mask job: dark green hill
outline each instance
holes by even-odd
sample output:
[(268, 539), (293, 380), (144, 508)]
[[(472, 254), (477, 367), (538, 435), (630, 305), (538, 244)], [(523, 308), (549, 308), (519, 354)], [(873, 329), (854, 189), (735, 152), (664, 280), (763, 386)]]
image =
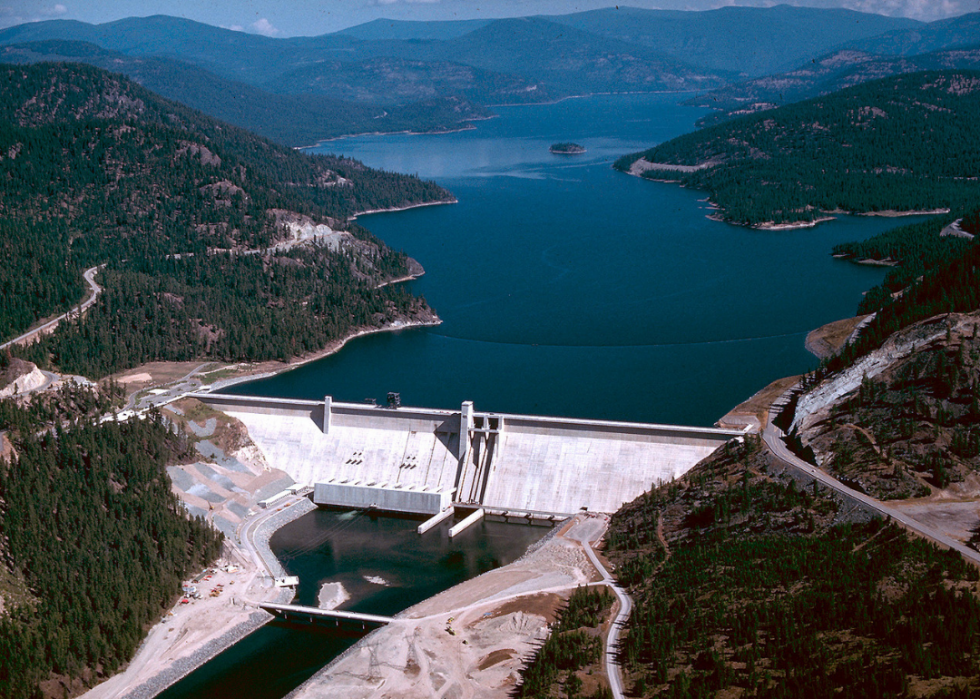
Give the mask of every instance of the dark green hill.
[[(30, 588), (30, 600), (20, 603), (0, 588), (0, 598), (6, 597), (0, 620), (0, 695), (7, 699), (39, 699), (45, 696), (74, 696), (114, 674), (133, 657), (150, 624), (156, 623), (177, 598), (182, 582), (219, 556), (223, 536), (201, 518), (190, 518), (172, 491), (165, 466), (190, 459), (185, 438), (175, 435), (158, 415), (128, 423), (96, 420), (111, 406), (106, 396), (71, 384), (45, 400), (36, 397), (28, 407), (18, 407), (12, 399), (0, 400), (0, 428), (9, 431), (17, 456), (0, 459), (0, 568), (22, 578)], [(66, 415), (65, 427), (53, 427)]]
[[(347, 219), (357, 212), (452, 200), (447, 191), (416, 178), (371, 170), (353, 160), (322, 156), (311, 157), (275, 144), (160, 97), (121, 76), (77, 63), (0, 67), (0, 207), (4, 236), (17, 237), (19, 255), (0, 271), (0, 288), (16, 288), (41, 265), (60, 265), (78, 274), (85, 267), (109, 263), (101, 275), (107, 293), (84, 318), (29, 349), (33, 357), (81, 373), (100, 375), (149, 360), (199, 357), (282, 358), (313, 351), (359, 327), (378, 327), (398, 317), (424, 312), (424, 306), (396, 287), (377, 285), (416, 269), (405, 256), (392, 251)], [(6, 302), (0, 314), (0, 328), (12, 336), (30, 320), (57, 311), (65, 294), (51, 288), (48, 307), (26, 309)], [(334, 230), (327, 245), (270, 249), (290, 236), (289, 226), (328, 225)]]
[[(469, 127), (469, 120), (486, 118), (490, 114), (486, 110), (457, 97), (439, 97), (449, 91), (409, 94), (404, 105), (394, 104), (394, 93), (378, 92), (378, 104), (365, 104), (338, 98), (337, 93), (327, 89), (317, 94), (280, 94), (218, 76), (190, 63), (167, 58), (135, 57), (101, 48), (87, 42), (50, 40), (0, 46), (0, 63), (32, 63), (44, 61), (76, 61), (124, 74), (150, 90), (204, 112), (214, 117), (290, 146), (310, 145), (320, 140), (359, 133), (415, 131), (442, 132)], [(296, 89), (296, 93), (317, 91)]]
[[(525, 103), (547, 101), (554, 98), (544, 86), (512, 74), (501, 73), (449, 61), (424, 61), (401, 58), (378, 57), (356, 62), (326, 61), (286, 72), (265, 85), (269, 91), (289, 95), (319, 95), (348, 100), (352, 107), (364, 109), (363, 104), (386, 105), (382, 123), (392, 118), (387, 109), (398, 111), (398, 107), (426, 100), (448, 99), (443, 95), (458, 96), (468, 101), (481, 104)], [(457, 119), (457, 124), (464, 118), (476, 119), (489, 114), (470, 105)]]
[(726, 220), (750, 225), (808, 222), (834, 211), (865, 212), (923, 210), (967, 207), (980, 190), (975, 174), (980, 168), (980, 123), (971, 116), (980, 112), (980, 72), (948, 71), (909, 74), (866, 83), (828, 96), (790, 105), (763, 114), (744, 117), (671, 140), (646, 152), (622, 158), (616, 165), (618, 169), (643, 168), (643, 162), (702, 167), (689, 173), (646, 169), (644, 177), (677, 179), (689, 186), (707, 190)]
[(809, 62), (792, 71), (738, 83), (714, 90), (689, 100), (687, 104), (721, 110), (698, 121), (698, 127), (712, 125), (742, 115), (764, 111), (787, 104), (829, 94), (851, 86), (893, 75), (931, 70), (975, 70), (980, 68), (980, 45), (911, 56), (884, 56), (848, 49), (837, 51)]
[(805, 477), (794, 477), (750, 436), (746, 445), (724, 447), (677, 480), (654, 489), (616, 512), (610, 524), (606, 556), (616, 565), (616, 574), (635, 602), (618, 652), (629, 696), (708, 697), (719, 696), (788, 697), (967, 697), (980, 669), (980, 649), (976, 629), (980, 623), (980, 605), (976, 593), (977, 570), (954, 552), (944, 551), (843, 501)]

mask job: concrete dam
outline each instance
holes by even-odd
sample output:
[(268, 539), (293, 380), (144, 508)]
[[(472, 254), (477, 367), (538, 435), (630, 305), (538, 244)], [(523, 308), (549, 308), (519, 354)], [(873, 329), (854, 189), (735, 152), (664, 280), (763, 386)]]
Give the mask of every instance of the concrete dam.
[(200, 393), (192, 397), (241, 421), (271, 467), (283, 470), (298, 483), (314, 486), (314, 503), (325, 505), (432, 515), (451, 512), (453, 504), (510, 516), (563, 516), (583, 510), (612, 513), (657, 483), (680, 476), (727, 441), (744, 435), (737, 430), (575, 419), (480, 412), (468, 401), (457, 411), (404, 407), (380, 407), (368, 404), (283, 399)]

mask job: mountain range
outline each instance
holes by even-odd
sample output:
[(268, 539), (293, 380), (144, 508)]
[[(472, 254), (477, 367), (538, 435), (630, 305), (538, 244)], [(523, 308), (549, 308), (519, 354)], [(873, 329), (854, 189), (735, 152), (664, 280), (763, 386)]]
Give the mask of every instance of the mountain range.
[[(727, 8), (703, 13), (611, 8), (567, 15), (456, 22), (373, 22), (324, 36), (272, 39), (165, 16), (130, 18), (100, 25), (60, 20), (25, 24), (0, 31), (1, 61), (69, 60), (89, 63), (125, 74), (157, 92), (288, 145), (299, 146), (321, 139), (362, 132), (442, 131), (466, 128), (471, 121), (489, 116), (488, 105), (551, 101), (566, 96), (599, 92), (670, 91), (706, 91), (792, 67), (824, 55), (847, 42), (872, 43), (881, 36), (891, 45), (932, 26), (911, 20), (847, 11), (780, 6), (772, 8)], [(929, 46), (943, 44), (950, 30), (930, 32)]]
[(958, 69), (974, 69), (980, 67), (980, 13), (973, 13), (909, 30), (892, 31), (877, 37), (847, 43), (831, 52), (798, 65), (788, 71), (737, 82), (692, 98), (687, 104), (720, 110), (700, 120), (699, 126), (707, 126), (732, 117), (771, 109), (777, 106), (832, 93), (853, 85), (893, 75), (929, 70)]

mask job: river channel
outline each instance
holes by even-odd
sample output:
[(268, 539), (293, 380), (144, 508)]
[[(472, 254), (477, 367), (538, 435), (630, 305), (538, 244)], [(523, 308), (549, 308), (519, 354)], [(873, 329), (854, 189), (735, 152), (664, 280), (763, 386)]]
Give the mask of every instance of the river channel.
[[(551, 530), (543, 527), (484, 521), (449, 539), (450, 520), (421, 536), (416, 533), (419, 520), (317, 509), (279, 529), (270, 540), (270, 548), (290, 574), (301, 580), (293, 603), (317, 607), (317, 595), (323, 583), (340, 582), (352, 599), (339, 607), (344, 610), (383, 615), (394, 614), (456, 584), (519, 558), (531, 544)], [(268, 623), (158, 696), (164, 699), (281, 699), (358, 639), (317, 631), (294, 629)]]
[[(444, 320), (443, 325), (361, 337), (337, 354), (280, 375), (230, 389), (241, 394), (355, 401), (401, 392), (403, 404), (452, 409), (469, 399), (481, 410), (706, 426), (772, 380), (811, 369), (817, 361), (802, 346), (808, 330), (854, 313), (863, 292), (883, 279), (884, 271), (831, 259), (835, 243), (865, 238), (914, 219), (843, 217), (807, 230), (757, 231), (711, 221), (703, 193), (626, 176), (610, 169), (613, 159), (691, 130), (703, 110), (682, 106), (678, 95), (624, 95), (567, 100), (557, 104), (496, 108), (499, 118), (477, 123), (477, 129), (439, 136), (368, 136), (328, 142), (313, 150), (353, 156), (372, 166), (432, 178), (455, 193), (459, 204), (364, 216), (359, 221), (388, 243), (422, 262), (428, 274), (410, 284), (413, 292), (424, 296)], [(442, 530), (419, 538), (410, 520), (361, 517), (343, 522), (336, 513), (314, 512), (277, 532), (272, 548), (302, 580), (298, 603), (312, 603), (320, 581), (346, 579), (355, 591), (355, 600), (344, 608), (383, 614), (393, 612), (517, 555), (542, 531), (487, 522), (465, 535), (472, 539), (450, 544)], [(352, 642), (268, 626), (255, 633), (164, 693), (162, 697), (283, 697)], [(587, 147), (584, 156), (555, 156), (548, 147), (557, 141), (572, 141)], [(393, 583), (373, 589), (364, 576), (375, 576)]]

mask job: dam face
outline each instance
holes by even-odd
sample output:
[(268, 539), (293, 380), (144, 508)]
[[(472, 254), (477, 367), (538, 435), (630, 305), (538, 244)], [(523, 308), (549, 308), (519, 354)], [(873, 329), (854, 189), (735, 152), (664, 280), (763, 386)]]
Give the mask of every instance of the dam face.
[(272, 467), (283, 470), (299, 483), (313, 485), (315, 503), (435, 515), (452, 504), (478, 507), (496, 513), (566, 515), (580, 510), (613, 512), (659, 482), (680, 476), (727, 441), (742, 435), (741, 431), (477, 412), (469, 401), (458, 411), (400, 407), (386, 408), (363, 404), (261, 398), (216, 394), (194, 394), (197, 399), (241, 421)]

